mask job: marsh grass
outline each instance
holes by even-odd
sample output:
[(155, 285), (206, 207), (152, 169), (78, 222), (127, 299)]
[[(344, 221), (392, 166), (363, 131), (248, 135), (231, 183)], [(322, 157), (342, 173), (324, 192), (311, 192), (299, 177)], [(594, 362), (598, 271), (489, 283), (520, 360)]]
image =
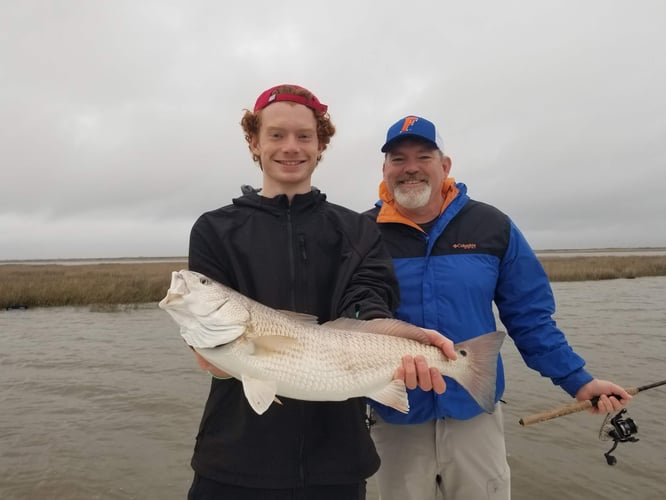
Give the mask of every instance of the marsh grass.
[(539, 258), (551, 281), (555, 282), (562, 281), (589, 281), (613, 279), (626, 279), (650, 276), (666, 276), (666, 255), (651, 255), (647, 256), (577, 256), (563, 257), (545, 256)]
[[(89, 306), (92, 311), (111, 311), (124, 310), (143, 303), (157, 302), (163, 298), (169, 285), (172, 271), (186, 268), (186, 262), (171, 262), (119, 263), (70, 265), (50, 264), (45, 265), (15, 264), (0, 265), (0, 309), (23, 307), (76, 306)], [(551, 281), (581, 281), (666, 275), (666, 255), (651, 256), (568, 256), (564, 257), (544, 256), (540, 259)]]
[(125, 263), (66, 265), (51, 264), (45, 265), (30, 265), (14, 264), (0, 265), (0, 309), (20, 307), (75, 306), (88, 305), (95, 311), (118, 310), (130, 304), (156, 302), (163, 298), (169, 285), (172, 271), (187, 267), (185, 262), (160, 262), (158, 263)]

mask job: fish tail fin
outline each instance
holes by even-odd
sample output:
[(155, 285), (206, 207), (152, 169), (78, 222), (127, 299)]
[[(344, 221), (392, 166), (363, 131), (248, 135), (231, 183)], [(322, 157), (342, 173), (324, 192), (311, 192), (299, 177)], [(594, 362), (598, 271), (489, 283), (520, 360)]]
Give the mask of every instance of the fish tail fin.
[(505, 336), (505, 332), (495, 331), (455, 345), (458, 356), (470, 356), (469, 368), (464, 375), (456, 378), (457, 382), (462, 386), (486, 413), (493, 413), (495, 405), (495, 399), (498, 355)]

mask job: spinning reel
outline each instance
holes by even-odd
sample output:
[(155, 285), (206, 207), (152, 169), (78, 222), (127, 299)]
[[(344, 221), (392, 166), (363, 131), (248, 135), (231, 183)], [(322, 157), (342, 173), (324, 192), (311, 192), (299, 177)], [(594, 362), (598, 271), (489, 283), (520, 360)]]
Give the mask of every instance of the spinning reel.
[(615, 416), (607, 415), (601, 427), (599, 434), (599, 439), (606, 441), (612, 439), (614, 444), (609, 451), (604, 454), (608, 465), (612, 466), (617, 463), (616, 457), (610, 454), (615, 450), (619, 443), (630, 442), (638, 442), (638, 438), (632, 436), (638, 432), (638, 428), (634, 420), (629, 417), (624, 417), (627, 411), (624, 407)]

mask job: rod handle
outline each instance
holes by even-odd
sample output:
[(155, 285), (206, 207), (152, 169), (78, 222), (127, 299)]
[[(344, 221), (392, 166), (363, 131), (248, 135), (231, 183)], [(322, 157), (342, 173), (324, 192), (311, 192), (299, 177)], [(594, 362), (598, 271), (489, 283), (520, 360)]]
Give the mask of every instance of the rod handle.
[[(586, 410), (596, 406), (599, 397), (596, 397), (591, 400), (581, 401), (539, 413), (524, 417), (519, 420), (519, 425), (526, 426), (543, 422), (555, 418)], [(641, 390), (637, 387), (632, 387), (625, 390), (632, 396), (636, 394)]]

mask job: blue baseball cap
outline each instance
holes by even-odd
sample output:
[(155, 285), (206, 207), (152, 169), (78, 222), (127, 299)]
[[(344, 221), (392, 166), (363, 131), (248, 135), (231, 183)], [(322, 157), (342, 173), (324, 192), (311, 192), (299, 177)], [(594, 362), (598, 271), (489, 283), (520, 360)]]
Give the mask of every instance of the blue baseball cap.
[(430, 142), (438, 149), (443, 151), (443, 142), (439, 133), (435, 125), (427, 119), (415, 115), (411, 115), (403, 118), (398, 121), (388, 129), (386, 140), (385, 144), (381, 147), (381, 152), (386, 153), (394, 141), (401, 138), (410, 136), (424, 139)]

